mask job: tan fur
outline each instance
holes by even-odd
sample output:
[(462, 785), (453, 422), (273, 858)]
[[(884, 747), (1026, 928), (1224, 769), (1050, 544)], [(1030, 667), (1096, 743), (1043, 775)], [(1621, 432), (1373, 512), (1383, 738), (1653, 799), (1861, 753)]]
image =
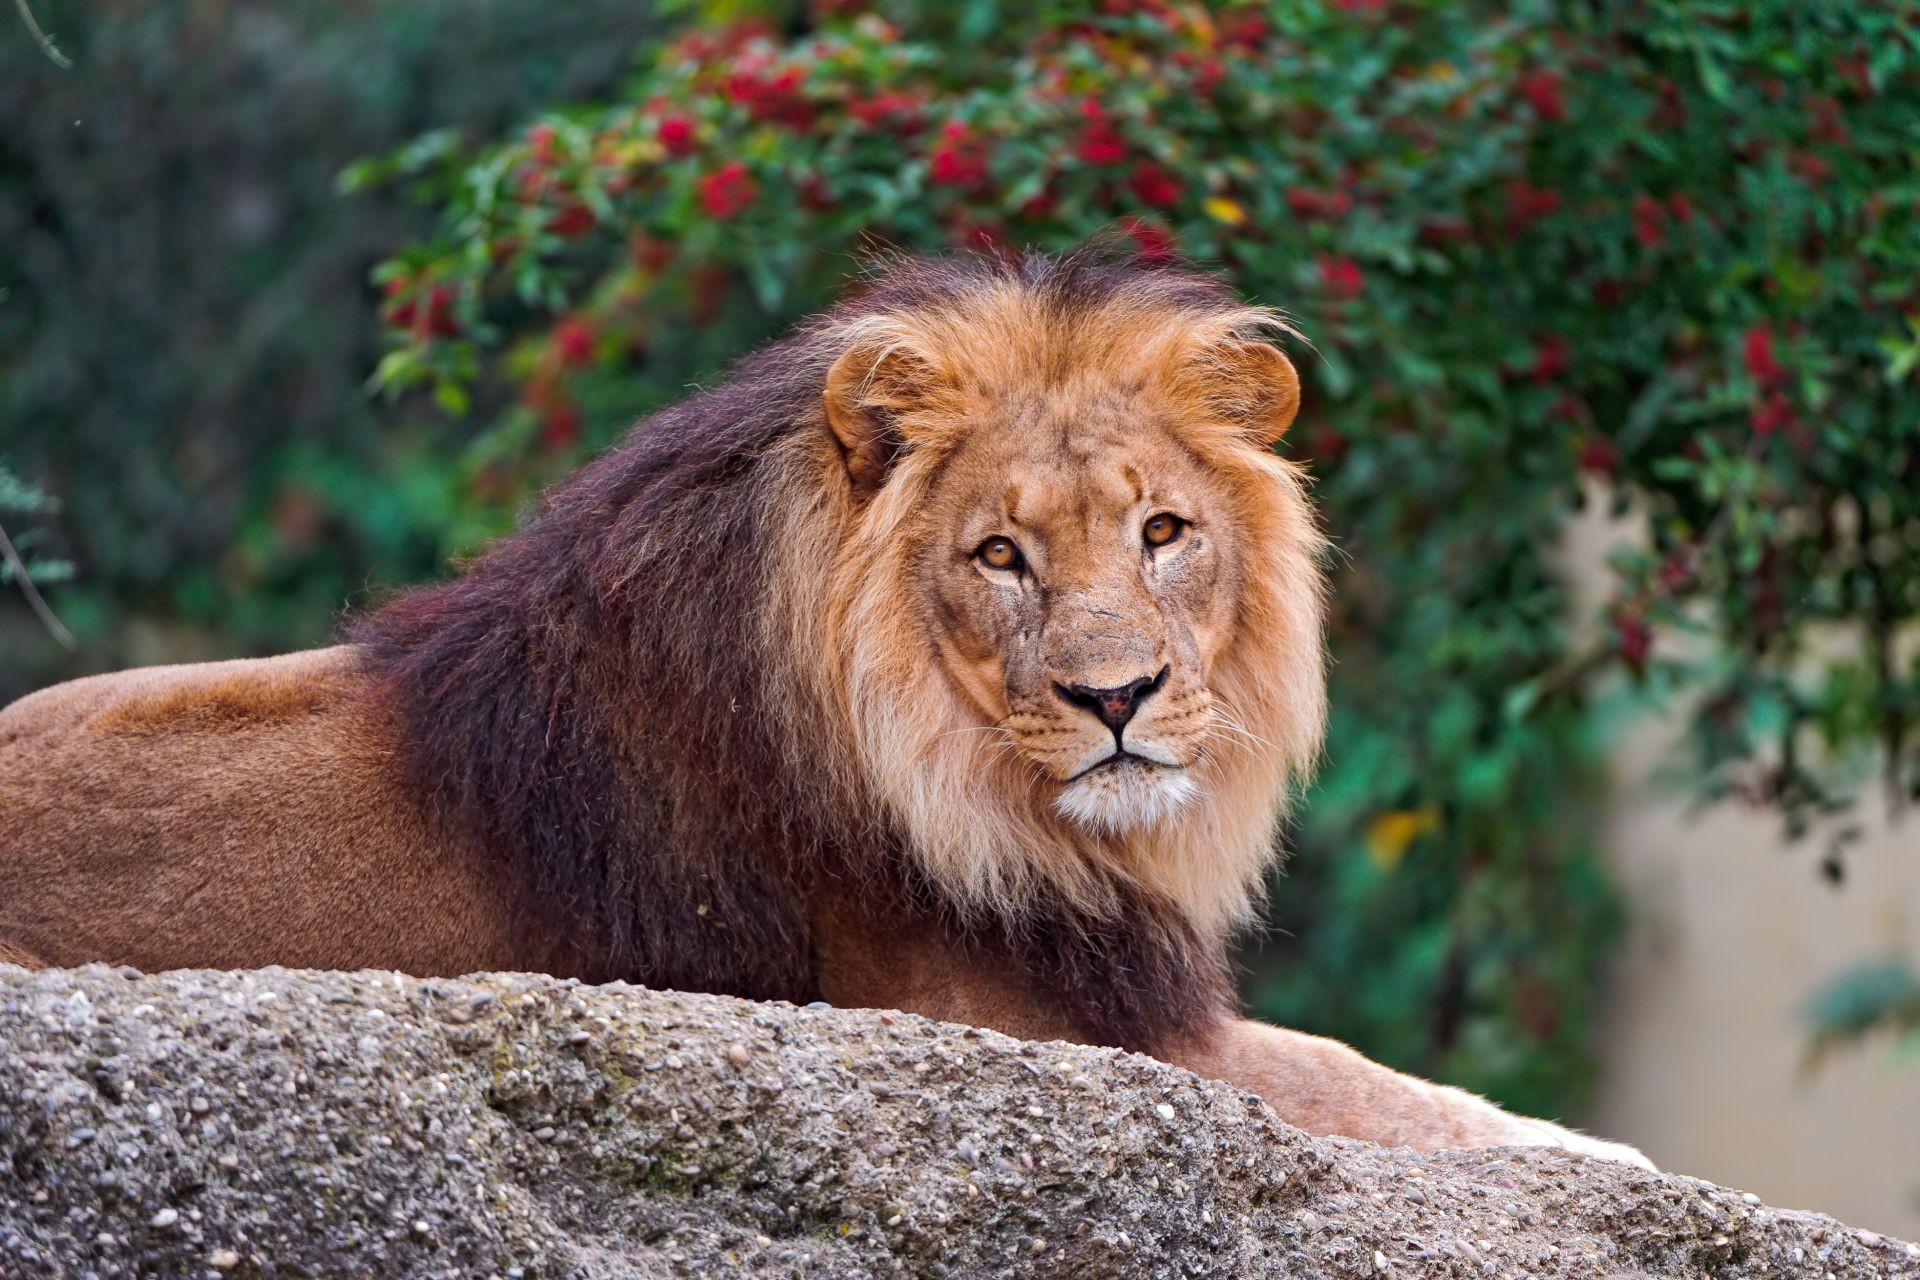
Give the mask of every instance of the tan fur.
[(361, 681), (350, 651), (331, 649), (271, 659), (145, 669), (75, 681), (23, 698), (0, 715), (0, 943), (49, 965), (105, 960), (147, 968), (291, 966), (330, 968), (373, 964), (419, 973), (455, 973), (484, 968), (546, 968), (565, 959), (560, 948), (540, 945), (509, 914), (506, 878), (473, 852), (439, 839), (390, 767), (393, 726), (360, 695)]
[[(1186, 311), (1123, 292), (1098, 310), (1062, 317), (1012, 281), (990, 282), (946, 306), (862, 317), (824, 335), (838, 349), (813, 428), (793, 431), (764, 462), (803, 478), (770, 553), (783, 557), (773, 605), (758, 616), (763, 650), (792, 656), (776, 721), (791, 727), (787, 768), (823, 770), (851, 803), (878, 802), (923, 871), (966, 912), (1015, 920), (1041, 900), (1065, 899), (1096, 921), (1115, 911), (1119, 885), (1171, 906), (1209, 947), (1252, 918), (1284, 804), (1317, 753), (1325, 715), (1319, 537), (1299, 470), (1269, 451), (1299, 406), (1293, 366), (1263, 340), (1286, 326), (1260, 309)], [(444, 829), (399, 765), (402, 730), (350, 647), (272, 659), (120, 673), (47, 689), (0, 713), (0, 963), (396, 968), (424, 975), (497, 968), (578, 972), (578, 954), (551, 916), (522, 908), (500, 862)], [(1562, 1145), (1635, 1160), (1635, 1154), (1387, 1070), (1332, 1042), (1222, 1016), (1167, 1050), (1169, 1059), (1259, 1092), (1286, 1118), (1311, 1130), (1427, 1147), (1505, 1143)], [(1038, 1038), (1087, 1038), (1075, 1015), (1011, 965), (952, 936), (875, 917), (834, 891), (809, 904), (821, 993), (835, 1003), (907, 1009)], [(1113, 740), (1151, 755), (1089, 770), (1109, 731), (1059, 689), (1114, 686), (1164, 670), (1163, 682)], [(982, 535), (1015, 532), (1036, 559), (1031, 580), (995, 576), (969, 554)], [(1140, 520), (1164, 508), (1192, 522), (1181, 543), (1143, 547)]]

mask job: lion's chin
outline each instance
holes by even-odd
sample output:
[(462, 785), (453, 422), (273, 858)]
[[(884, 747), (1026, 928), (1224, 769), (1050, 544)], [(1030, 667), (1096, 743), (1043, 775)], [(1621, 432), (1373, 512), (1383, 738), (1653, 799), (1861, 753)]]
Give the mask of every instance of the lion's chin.
[(1199, 789), (1186, 770), (1141, 761), (1125, 760), (1091, 770), (1070, 782), (1055, 800), (1056, 811), (1077, 824), (1103, 834), (1120, 834), (1134, 829), (1153, 826), (1174, 816), (1196, 798)]

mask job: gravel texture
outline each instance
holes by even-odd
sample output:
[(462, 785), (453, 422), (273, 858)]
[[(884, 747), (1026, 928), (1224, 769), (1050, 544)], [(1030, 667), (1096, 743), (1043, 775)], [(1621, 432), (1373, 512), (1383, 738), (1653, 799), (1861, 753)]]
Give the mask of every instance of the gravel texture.
[(1135, 1055), (1010, 1038), (901, 1014), (807, 1008), (500, 974), (429, 982), (386, 973), (25, 971), (0, 966), (0, 1276), (497, 1276), (1366, 1277), (1786, 1277), (1920, 1280), (1920, 1248), (1690, 1179), (1550, 1152), (1486, 1151), (1424, 1155), (1302, 1135), (1239, 1091)]

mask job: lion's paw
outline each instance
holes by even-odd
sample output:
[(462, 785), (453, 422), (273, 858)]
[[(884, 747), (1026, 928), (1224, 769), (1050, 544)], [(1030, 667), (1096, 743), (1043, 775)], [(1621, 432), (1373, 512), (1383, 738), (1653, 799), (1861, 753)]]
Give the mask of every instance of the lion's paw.
[(1520, 1145), (1560, 1148), (1580, 1154), (1629, 1164), (1651, 1171), (1657, 1171), (1657, 1166), (1643, 1153), (1631, 1145), (1596, 1138), (1548, 1121), (1515, 1117), (1527, 1134), (1516, 1143)]

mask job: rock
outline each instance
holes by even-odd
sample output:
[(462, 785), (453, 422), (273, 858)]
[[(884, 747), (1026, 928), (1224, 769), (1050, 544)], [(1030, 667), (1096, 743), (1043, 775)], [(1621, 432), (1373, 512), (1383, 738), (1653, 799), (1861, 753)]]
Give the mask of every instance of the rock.
[[(1130, 1053), (1036, 1043), (898, 1014), (766, 1004), (507, 974), (421, 982), (385, 973), (177, 972), (141, 977), (102, 967), (35, 973), (0, 966), (0, 1276), (254, 1274), (606, 1277), (698, 1274), (999, 1277), (1316, 1276), (1331, 1280), (1425, 1277), (1751, 1277), (1829, 1273), (1837, 1280), (1920, 1280), (1920, 1251), (1813, 1214), (1770, 1210), (1705, 1182), (1544, 1150), (1419, 1154), (1300, 1134), (1244, 1093)], [(101, 1089), (95, 1072), (110, 1041), (118, 1090)], [(726, 1062), (721, 1071), (661, 1069), (669, 1064)]]

